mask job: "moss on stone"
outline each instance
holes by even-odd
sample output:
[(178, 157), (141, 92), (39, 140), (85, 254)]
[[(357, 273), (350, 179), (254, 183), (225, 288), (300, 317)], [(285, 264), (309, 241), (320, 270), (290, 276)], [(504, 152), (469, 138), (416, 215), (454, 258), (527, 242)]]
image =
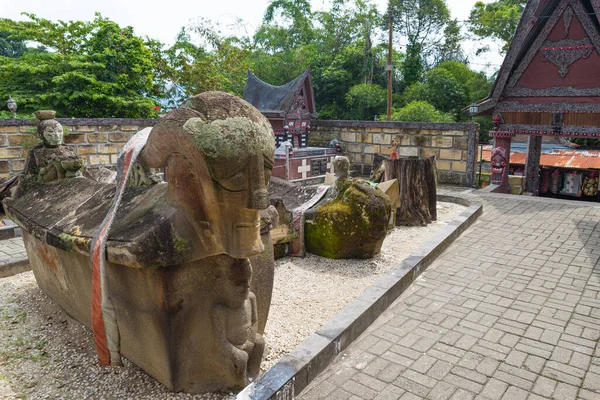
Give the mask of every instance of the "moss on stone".
[(200, 118), (191, 118), (185, 123), (184, 128), (192, 137), (195, 143), (202, 152), (207, 156), (212, 158), (221, 157), (227, 158), (240, 157), (246, 157), (265, 153), (270, 154), (274, 152), (275, 148), (274, 137), (270, 126), (262, 122), (255, 122), (245, 117), (232, 117), (222, 120), (217, 120), (210, 122)]
[(361, 180), (355, 180), (341, 196), (322, 206), (307, 223), (305, 227), (305, 242), (307, 251), (324, 257), (336, 259), (347, 258), (371, 258), (379, 252), (387, 231), (387, 226), (391, 209), (389, 198), (379, 190), (374, 189)]
[(180, 238), (174, 233), (173, 234), (173, 246), (176, 252), (178, 253), (182, 253), (189, 249), (189, 247), (188, 242)]

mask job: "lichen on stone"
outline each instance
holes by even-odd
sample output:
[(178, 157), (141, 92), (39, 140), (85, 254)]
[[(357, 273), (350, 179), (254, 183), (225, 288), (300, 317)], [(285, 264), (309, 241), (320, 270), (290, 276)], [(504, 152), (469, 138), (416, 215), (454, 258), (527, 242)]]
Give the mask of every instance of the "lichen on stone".
[(253, 155), (268, 153), (273, 153), (275, 149), (274, 137), (270, 126), (264, 123), (257, 123), (245, 117), (231, 117), (223, 120), (217, 120), (210, 122), (200, 118), (191, 118), (185, 123), (184, 128), (192, 137), (195, 143), (202, 152), (208, 157), (212, 158), (223, 157), (227, 158), (238, 157), (247, 157)]

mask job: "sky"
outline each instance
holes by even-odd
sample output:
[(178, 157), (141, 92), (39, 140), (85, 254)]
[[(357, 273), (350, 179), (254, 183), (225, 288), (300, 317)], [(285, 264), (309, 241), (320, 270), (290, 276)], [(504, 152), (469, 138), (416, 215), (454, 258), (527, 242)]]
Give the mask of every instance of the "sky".
[[(98, 12), (124, 26), (133, 26), (137, 35), (151, 37), (168, 44), (173, 43), (182, 26), (187, 25), (196, 18), (200, 17), (218, 22), (223, 32), (252, 35), (261, 22), (264, 11), (270, 0), (197, 0), (193, 1), (179, 0), (158, 1), (154, 0), (102, 0), (98, 1), (82, 0), (0, 0), (0, 17), (19, 20), (27, 19), (20, 14), (26, 12), (51, 20), (90, 20), (94, 18), (94, 13)], [(503, 57), (497, 53), (497, 46), (493, 47), (496, 51), (489, 52), (483, 57), (471, 57), (472, 68), (491, 74), (502, 64)], [(468, 18), (471, 9), (477, 0), (446, 0), (453, 18), (464, 20)], [(314, 10), (327, 9), (329, 0), (311, 0)], [(371, 0), (383, 12), (386, 8), (388, 0)], [(472, 55), (476, 44), (468, 41), (463, 45), (468, 54)]]

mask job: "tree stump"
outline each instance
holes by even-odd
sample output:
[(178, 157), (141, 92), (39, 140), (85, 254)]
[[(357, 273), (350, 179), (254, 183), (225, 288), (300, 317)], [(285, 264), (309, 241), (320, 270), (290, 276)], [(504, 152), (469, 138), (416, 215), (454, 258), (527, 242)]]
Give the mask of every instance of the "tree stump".
[(409, 157), (396, 160), (384, 160), (385, 169), (384, 182), (393, 179), (397, 179), (400, 193), (400, 206), (397, 210), (396, 217), (396, 226), (424, 226), (437, 219), (437, 192), (436, 188), (437, 182), (437, 171), (435, 157), (427, 158), (423, 159), (418, 157)]

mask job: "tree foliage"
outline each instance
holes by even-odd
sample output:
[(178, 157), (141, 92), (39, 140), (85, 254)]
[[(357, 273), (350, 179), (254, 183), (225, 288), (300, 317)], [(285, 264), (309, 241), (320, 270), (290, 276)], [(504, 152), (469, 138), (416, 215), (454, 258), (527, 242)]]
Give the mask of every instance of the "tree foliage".
[[(161, 104), (164, 110), (179, 106), (185, 98), (209, 90), (220, 90), (242, 96), (248, 68), (260, 78), (273, 85), (282, 85), (294, 79), (306, 69), (310, 68), (314, 86), (317, 112), (322, 119), (369, 119), (385, 114), (387, 78), (388, 48), (381, 30), (383, 17), (370, 0), (332, 0), (327, 11), (313, 11), (310, 0), (272, 0), (266, 8), (262, 23), (252, 37), (226, 35), (220, 32), (217, 24), (200, 18), (180, 30), (173, 45), (167, 46), (155, 40), (137, 37), (130, 27), (123, 27), (97, 14), (93, 21), (51, 21), (29, 14), (27, 21), (17, 22), (0, 18), (0, 99), (12, 95), (26, 115), (38, 109), (49, 108), (57, 110), (59, 116), (96, 117), (147, 117), (156, 115), (155, 104)], [(491, 85), (485, 75), (473, 72), (467, 65), (461, 45), (463, 35), (459, 23), (451, 19), (445, 0), (390, 0), (395, 26), (392, 80), (393, 104), (404, 120), (461, 120), (460, 109), (486, 96)], [(509, 3), (511, 0), (500, 0), (495, 3)], [(406, 116), (414, 111), (415, 117)]]
[(20, 22), (4, 19), (0, 20), (0, 29), (10, 34), (12, 38), (39, 43), (51, 50), (47, 52), (26, 51), (18, 57), (0, 57), (0, 97), (6, 98), (11, 94), (24, 112), (32, 112), (37, 109), (54, 108), (59, 116), (98, 117), (150, 117), (156, 115), (155, 102), (148, 95), (154, 91), (152, 53), (143, 40), (135, 36), (131, 27), (123, 28), (97, 14), (92, 22), (70, 21), (54, 22), (29, 14), (29, 21)]
[(440, 123), (455, 122), (454, 117), (450, 114), (439, 111), (431, 104), (426, 101), (412, 101), (403, 107), (398, 109), (394, 109), (392, 115), (392, 120), (396, 121), (419, 122), (438, 122)]
[(373, 119), (383, 107), (386, 103), (387, 99), (387, 91), (379, 85), (366, 83), (356, 85), (350, 88), (345, 97), (347, 105), (358, 110), (360, 119)]
[(502, 46), (503, 51), (507, 51), (519, 21), (521, 15), (528, 0), (498, 0), (487, 4), (479, 0), (473, 7), (470, 14), (470, 31), (481, 38), (489, 38), (499, 41)]

